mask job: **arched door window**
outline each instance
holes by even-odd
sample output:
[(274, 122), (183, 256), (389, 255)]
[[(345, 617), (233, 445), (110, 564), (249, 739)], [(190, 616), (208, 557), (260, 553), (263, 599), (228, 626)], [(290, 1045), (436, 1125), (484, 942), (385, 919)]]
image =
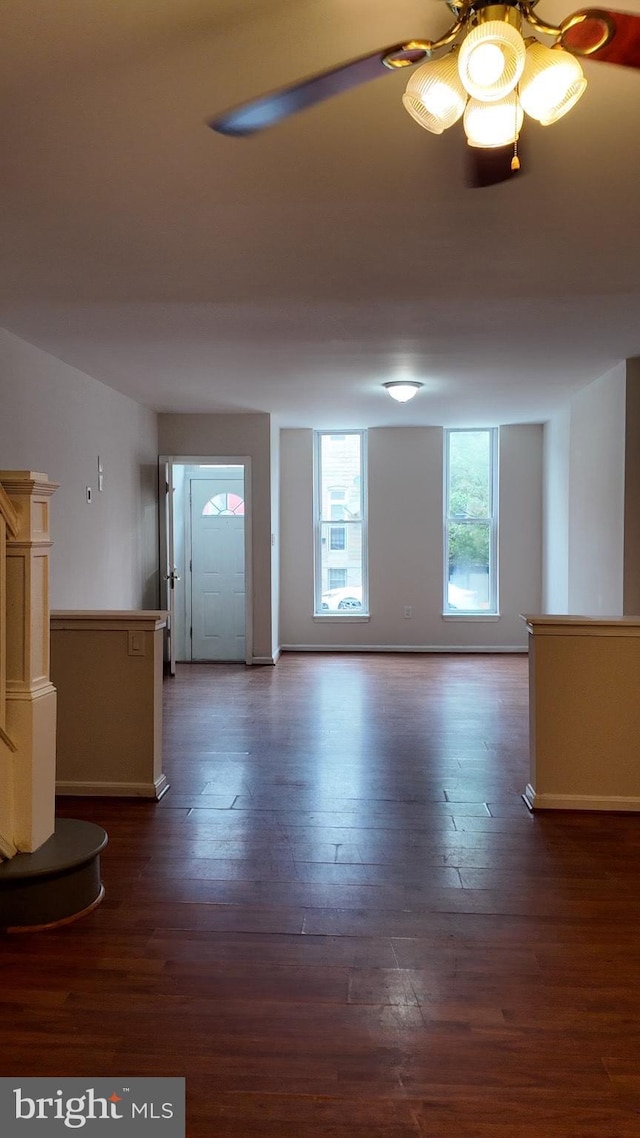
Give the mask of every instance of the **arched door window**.
[(220, 493), (211, 498), (204, 506), (202, 512), (202, 516), (244, 516), (245, 510), (245, 504), (243, 498), (234, 493)]

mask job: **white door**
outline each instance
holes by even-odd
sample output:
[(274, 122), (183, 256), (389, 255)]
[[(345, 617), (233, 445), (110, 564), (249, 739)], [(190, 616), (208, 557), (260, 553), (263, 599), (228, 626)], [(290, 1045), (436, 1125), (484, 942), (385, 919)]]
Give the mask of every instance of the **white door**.
[(226, 474), (221, 471), (220, 476), (210, 479), (191, 478), (190, 484), (191, 556), (191, 659), (204, 661), (245, 661), (245, 511), (243, 474), (237, 471)]

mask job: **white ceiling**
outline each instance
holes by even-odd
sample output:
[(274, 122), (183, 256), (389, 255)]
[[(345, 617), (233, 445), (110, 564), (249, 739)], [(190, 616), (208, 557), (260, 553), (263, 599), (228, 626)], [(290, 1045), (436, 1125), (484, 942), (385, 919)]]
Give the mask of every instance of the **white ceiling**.
[[(334, 427), (413, 423), (474, 424), (544, 419), (573, 391), (640, 350), (640, 73), (587, 61), (588, 91), (573, 112), (549, 129), (528, 124), (522, 174), (508, 183), (478, 191), (465, 187), (465, 140), (460, 124), (439, 138), (419, 129), (399, 102), (408, 75), (394, 72), (248, 140), (225, 138), (207, 129), (206, 120), (230, 105), (328, 66), (411, 37), (437, 37), (452, 20), (442, 0), (73, 0), (4, 0), (0, 30), (0, 249), (0, 325), (143, 403), (172, 411), (271, 411), (283, 424)], [(407, 408), (393, 405), (379, 385), (405, 373), (421, 380), (426, 388)], [(540, 0), (539, 15), (554, 22), (577, 7), (576, 0)], [(640, 12), (640, 0), (623, 0), (626, 10)]]

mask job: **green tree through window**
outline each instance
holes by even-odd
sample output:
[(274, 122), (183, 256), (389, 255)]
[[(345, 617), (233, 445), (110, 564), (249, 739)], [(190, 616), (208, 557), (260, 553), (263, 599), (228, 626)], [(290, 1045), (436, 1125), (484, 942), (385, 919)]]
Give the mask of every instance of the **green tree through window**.
[(497, 590), (494, 494), (494, 468), (496, 448), (496, 429), (479, 430), (450, 430), (446, 432), (446, 492), (445, 515), (446, 577), (445, 611), (496, 611)]

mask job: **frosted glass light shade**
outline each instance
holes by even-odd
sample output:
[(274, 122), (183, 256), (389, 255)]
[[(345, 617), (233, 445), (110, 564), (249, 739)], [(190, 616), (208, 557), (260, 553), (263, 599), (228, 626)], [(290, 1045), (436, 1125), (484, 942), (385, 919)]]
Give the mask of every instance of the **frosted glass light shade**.
[(412, 399), (423, 386), (420, 381), (391, 381), (383, 384), (389, 395), (397, 402), (404, 403)]
[(498, 101), (514, 89), (523, 71), (525, 60), (525, 43), (518, 30), (503, 20), (490, 20), (475, 27), (462, 42), (458, 57), (458, 69), (463, 86), (472, 97), (487, 102)]
[(550, 48), (534, 40), (527, 48), (524, 68), (519, 89), (520, 101), (526, 113), (544, 125), (548, 125), (558, 120), (572, 108), (584, 92), (587, 82), (579, 62), (573, 55), (559, 47)]
[(515, 91), (499, 102), (485, 103), (475, 99), (470, 99), (464, 114), (464, 127), (469, 145), (481, 148), (489, 148), (502, 146), (515, 142), (519, 134), (524, 116)]
[(457, 62), (457, 52), (451, 52), (442, 58), (422, 65), (412, 73), (405, 92), (402, 97), (404, 106), (410, 115), (425, 129), (438, 135), (452, 125), (462, 116), (468, 97), (459, 76)]

